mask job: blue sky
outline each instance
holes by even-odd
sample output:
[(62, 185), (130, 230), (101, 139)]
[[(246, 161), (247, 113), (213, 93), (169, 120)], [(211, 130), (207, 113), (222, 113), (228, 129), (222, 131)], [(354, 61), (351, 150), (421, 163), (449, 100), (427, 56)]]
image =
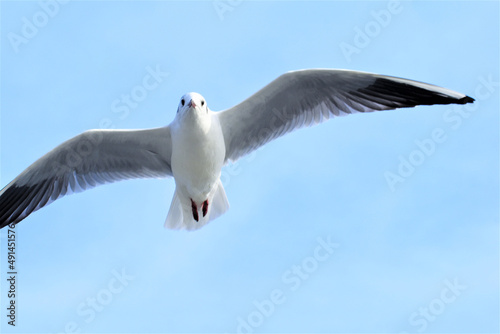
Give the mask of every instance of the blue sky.
[[(499, 167), (499, 4), (493, 1), (393, 2), (265, 2), (238, 1), (176, 2), (39, 2), (1, 1), (0, 86), (1, 146), (0, 185), (4, 186), (32, 162), (63, 141), (93, 127), (148, 128), (170, 124), (181, 95), (192, 90), (203, 94), (211, 110), (223, 110), (241, 101), (284, 72), (303, 68), (346, 68), (410, 78), (450, 88), (477, 98), (475, 104), (467, 107), (435, 106), (350, 116), (296, 132), (275, 141), (223, 170), (222, 177), (231, 207), (226, 214), (195, 233), (164, 230), (163, 226), (174, 190), (173, 180), (134, 180), (108, 185), (64, 198), (30, 216), (17, 227), (17, 326), (7, 326), (6, 231), (2, 229), (0, 249), (2, 278), (1, 329), (4, 333), (127, 332), (131, 333), (214, 332), (499, 332), (499, 283), (498, 175)], [(155, 89), (140, 89), (151, 70), (160, 73)], [(404, 173), (392, 187), (386, 180), (388, 173)], [(121, 97), (135, 92), (136, 100), (127, 105)]]

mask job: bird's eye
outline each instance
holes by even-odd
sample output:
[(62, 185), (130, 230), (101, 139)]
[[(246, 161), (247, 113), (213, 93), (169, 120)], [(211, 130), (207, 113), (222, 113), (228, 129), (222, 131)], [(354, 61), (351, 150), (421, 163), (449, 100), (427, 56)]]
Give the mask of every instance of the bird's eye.
[(205, 102), (205, 101), (202, 100), (201, 102), (201, 106), (204, 106)]
[(183, 99), (181, 99), (181, 105), (184, 106), (185, 104), (185, 100)]

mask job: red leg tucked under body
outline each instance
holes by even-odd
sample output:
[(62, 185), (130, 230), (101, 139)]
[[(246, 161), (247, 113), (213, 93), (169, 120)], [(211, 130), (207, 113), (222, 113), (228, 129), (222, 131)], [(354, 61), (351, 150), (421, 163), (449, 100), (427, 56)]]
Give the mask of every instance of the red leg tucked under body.
[(198, 211), (196, 203), (191, 199), (191, 206), (194, 220), (198, 222), (199, 220)]
[(202, 205), (202, 209), (203, 217), (205, 217), (207, 213), (208, 209), (209, 202), (208, 204), (208, 199), (204, 201)]

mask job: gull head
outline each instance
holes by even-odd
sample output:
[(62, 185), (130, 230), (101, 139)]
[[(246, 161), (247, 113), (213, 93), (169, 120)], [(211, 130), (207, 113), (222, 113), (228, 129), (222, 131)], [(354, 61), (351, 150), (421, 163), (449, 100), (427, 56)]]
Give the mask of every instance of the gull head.
[(208, 113), (208, 110), (205, 99), (202, 95), (197, 93), (191, 92), (182, 96), (178, 106), (177, 113), (196, 112), (204, 113)]

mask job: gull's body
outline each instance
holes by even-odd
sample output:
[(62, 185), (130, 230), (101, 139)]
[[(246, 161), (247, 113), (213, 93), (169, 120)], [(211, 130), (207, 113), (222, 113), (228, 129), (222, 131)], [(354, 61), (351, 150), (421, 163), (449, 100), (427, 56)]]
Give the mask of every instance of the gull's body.
[[(175, 119), (170, 126), (172, 142), (172, 172), (176, 185), (176, 190), (165, 226), (176, 228), (183, 220), (186, 215), (190, 218), (185, 223), (189, 225), (195, 224), (192, 228), (202, 225), (226, 211), (228, 207), (226, 196), (220, 180), (221, 171), (225, 157), (225, 147), (223, 134), (217, 115), (208, 109), (201, 94), (190, 93), (183, 96), (184, 104), (188, 103), (188, 108), (183, 112), (178, 112)], [(207, 213), (203, 214), (203, 203), (207, 203)], [(213, 202), (214, 196), (218, 201)], [(194, 204), (196, 210), (192, 209)]]
[(63, 143), (31, 165), (0, 191), (0, 228), (19, 222), (38, 209), (67, 194), (84, 190), (98, 185), (131, 178), (156, 178), (173, 177), (177, 186), (165, 224), (169, 228), (194, 230), (201, 227), (225, 212), (229, 206), (220, 178), (222, 167), (274, 139), (299, 128), (320, 123), (332, 117), (356, 113), (424, 105), (457, 103), (462, 104), (473, 102), (472, 98), (454, 91), (425, 83), (399, 78), (346, 70), (302, 70), (284, 74), (240, 104), (221, 112), (212, 112), (203, 97), (196, 93), (188, 93), (182, 97), (173, 122), (168, 126), (145, 130), (90, 130)]

